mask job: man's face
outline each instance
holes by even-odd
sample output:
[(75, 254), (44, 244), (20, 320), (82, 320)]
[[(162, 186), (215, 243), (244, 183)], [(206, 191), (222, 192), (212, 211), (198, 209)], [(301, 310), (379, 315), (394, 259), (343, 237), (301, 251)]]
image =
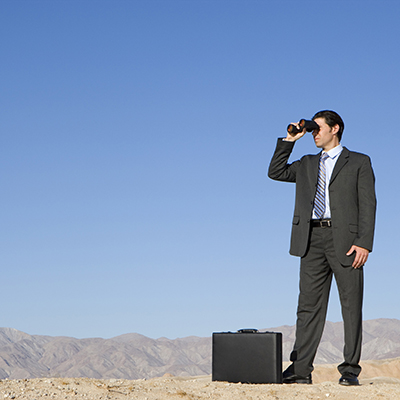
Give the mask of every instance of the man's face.
[(323, 150), (328, 151), (333, 148), (337, 146), (339, 142), (337, 135), (339, 128), (338, 124), (331, 128), (326, 122), (324, 118), (317, 118), (314, 120), (320, 127), (319, 131), (315, 130), (312, 133), (315, 143), (318, 148), (322, 148)]

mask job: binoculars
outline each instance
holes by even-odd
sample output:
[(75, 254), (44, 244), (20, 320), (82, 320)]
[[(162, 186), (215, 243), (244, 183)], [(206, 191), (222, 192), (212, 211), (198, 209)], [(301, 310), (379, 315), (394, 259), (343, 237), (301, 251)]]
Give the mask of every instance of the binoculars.
[(319, 125), (315, 122), (311, 120), (300, 119), (299, 124), (299, 129), (296, 125), (292, 124), (288, 124), (287, 131), (290, 135), (294, 136), (298, 133), (302, 132), (305, 128), (307, 132), (311, 132), (315, 130), (319, 130), (320, 129)]

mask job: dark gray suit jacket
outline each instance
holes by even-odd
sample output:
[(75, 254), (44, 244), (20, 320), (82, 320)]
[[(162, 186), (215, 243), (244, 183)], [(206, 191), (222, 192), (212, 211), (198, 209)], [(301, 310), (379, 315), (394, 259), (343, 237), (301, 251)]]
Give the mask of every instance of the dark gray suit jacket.
[[(372, 251), (374, 234), (376, 206), (375, 187), (375, 180), (370, 158), (363, 154), (350, 151), (344, 147), (337, 161), (332, 174), (329, 187), (330, 203), (334, 246), (337, 257), (342, 265), (350, 266), (354, 259), (355, 254), (347, 257), (346, 254), (353, 244)], [(290, 254), (301, 257), (305, 255), (308, 247), (310, 232), (310, 222), (312, 217), (313, 203), (316, 192), (320, 154), (304, 156), (299, 160), (289, 164), (287, 162), (292, 151), (294, 143), (278, 139), (277, 146), (269, 167), (268, 175), (271, 179), (296, 183), (296, 196), (291, 239)]]

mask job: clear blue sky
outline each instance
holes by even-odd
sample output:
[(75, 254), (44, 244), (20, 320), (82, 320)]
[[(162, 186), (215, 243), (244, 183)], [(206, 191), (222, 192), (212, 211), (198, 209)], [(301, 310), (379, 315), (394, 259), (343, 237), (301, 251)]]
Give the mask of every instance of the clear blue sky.
[[(366, 267), (364, 318), (400, 318), (399, 297), (399, 178), (396, 169), (400, 139), (398, 120), (400, 104), (400, 1), (134, 0), (1, 0), (0, 5), (0, 213), (1, 327), (12, 327), (33, 334), (60, 335), (79, 337), (110, 337), (134, 331), (151, 337), (209, 336), (213, 332), (247, 327), (266, 328), (295, 323), (298, 288), (298, 259), (288, 254), (295, 185), (269, 181), (266, 172), (278, 136), (284, 136), (287, 124), (326, 108), (338, 111), (346, 123), (342, 145), (371, 156), (377, 180), (378, 211), (375, 246)], [(317, 151), (309, 134), (296, 144), (293, 159)], [(328, 320), (341, 320), (337, 291), (333, 288)]]

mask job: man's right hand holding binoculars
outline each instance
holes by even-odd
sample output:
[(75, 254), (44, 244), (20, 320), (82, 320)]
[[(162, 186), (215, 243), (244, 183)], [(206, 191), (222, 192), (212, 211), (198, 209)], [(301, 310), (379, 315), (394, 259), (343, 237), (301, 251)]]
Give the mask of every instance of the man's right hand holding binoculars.
[(287, 136), (284, 141), (288, 141), (292, 142), (296, 141), (306, 134), (306, 132), (310, 132), (319, 130), (320, 128), (318, 124), (314, 121), (312, 120), (308, 120), (302, 119), (297, 123), (292, 123), (288, 125), (287, 130)]
[(293, 126), (297, 128), (297, 132), (293, 132), (296, 130), (294, 128), (292, 132), (291, 131), (290, 133), (288, 128), (286, 139), (285, 137), (284, 141), (294, 142), (296, 141), (305, 135), (307, 131), (305, 127), (304, 128), (302, 131), (301, 128), (298, 121), (298, 123), (292, 123), (287, 127), (289, 128), (289, 126)]

